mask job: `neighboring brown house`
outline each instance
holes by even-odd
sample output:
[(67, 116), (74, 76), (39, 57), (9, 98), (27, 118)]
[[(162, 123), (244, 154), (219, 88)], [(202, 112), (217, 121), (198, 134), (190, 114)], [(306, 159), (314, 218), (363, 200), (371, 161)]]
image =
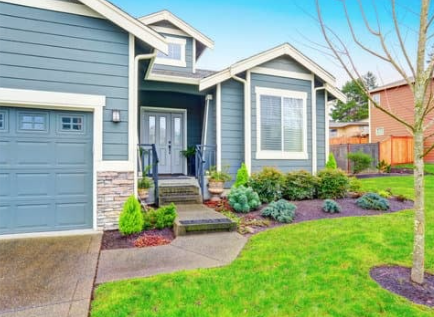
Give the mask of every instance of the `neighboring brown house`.
[[(414, 100), (410, 89), (405, 81), (398, 81), (375, 89), (371, 91), (371, 96), (383, 107), (410, 123), (414, 120), (413, 112), (414, 106)], [(411, 136), (411, 132), (403, 125), (372, 105), (370, 105), (370, 143), (379, 142), (387, 139), (391, 136)], [(434, 151), (431, 151), (425, 158), (425, 162), (434, 162)], [(432, 145), (434, 141), (434, 137), (429, 137), (425, 143), (425, 147), (428, 147)], [(434, 133), (434, 127), (425, 132), (427, 136), (428, 136)]]
[(363, 121), (349, 122), (336, 122), (330, 121), (329, 128), (330, 138), (341, 138), (362, 137), (366, 137), (369, 133), (369, 120), (361, 120)]

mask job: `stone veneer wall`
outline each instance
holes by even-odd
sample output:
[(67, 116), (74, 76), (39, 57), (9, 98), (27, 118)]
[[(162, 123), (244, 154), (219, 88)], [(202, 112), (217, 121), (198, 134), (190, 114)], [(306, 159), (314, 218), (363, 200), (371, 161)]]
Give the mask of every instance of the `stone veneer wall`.
[(122, 210), (123, 205), (127, 198), (134, 193), (134, 172), (97, 172), (97, 222), (98, 228), (106, 230), (111, 229), (117, 229), (119, 216)]

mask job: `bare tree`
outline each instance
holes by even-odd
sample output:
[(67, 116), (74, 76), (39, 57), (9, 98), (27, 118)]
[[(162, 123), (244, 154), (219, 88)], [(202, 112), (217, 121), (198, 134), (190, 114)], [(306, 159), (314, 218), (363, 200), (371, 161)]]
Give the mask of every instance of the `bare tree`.
[(411, 89), (414, 100), (412, 107), (415, 119), (411, 122), (404, 119), (397, 114), (373, 100), (357, 68), (357, 64), (344, 41), (337, 33), (326, 25), (321, 9), (320, 0), (315, 0), (318, 19), (322, 34), (330, 51), (351, 78), (359, 83), (368, 97), (372, 105), (409, 129), (414, 137), (414, 180), (415, 202), (413, 261), (410, 280), (421, 285), (424, 281), (425, 232), (424, 175), (424, 156), (433, 149), (434, 145), (428, 149), (424, 149), (425, 131), (434, 124), (434, 119), (429, 117), (434, 108), (433, 104), (432, 85), (433, 77), (434, 57), (427, 49), (429, 38), (429, 29), (434, 20), (434, 16), (429, 18), (430, 0), (420, 0), (420, 10), (417, 14), (419, 22), (418, 29), (417, 49), (414, 55), (406, 44), (401, 29), (402, 25), (398, 19), (396, 4), (395, 0), (390, 0), (391, 17), (393, 21), (395, 41), (398, 47), (398, 54), (395, 50), (395, 45), (390, 45), (386, 39), (386, 35), (381, 26), (379, 16), (374, 3), (370, 12), (375, 14), (375, 23), (371, 22), (365, 10), (362, 0), (357, 0), (358, 8), (364, 23), (364, 31), (378, 43), (378, 50), (364, 43), (356, 32), (355, 25), (352, 20), (346, 0), (337, 0), (342, 4), (343, 10), (352, 42), (360, 49), (390, 65), (395, 69)]

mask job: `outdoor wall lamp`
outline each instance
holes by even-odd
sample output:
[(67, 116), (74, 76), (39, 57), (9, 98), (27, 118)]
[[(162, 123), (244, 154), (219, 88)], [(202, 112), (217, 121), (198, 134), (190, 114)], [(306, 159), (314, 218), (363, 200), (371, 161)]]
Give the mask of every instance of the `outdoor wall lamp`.
[(120, 111), (121, 110), (112, 110), (112, 121), (113, 123), (117, 123), (121, 122)]

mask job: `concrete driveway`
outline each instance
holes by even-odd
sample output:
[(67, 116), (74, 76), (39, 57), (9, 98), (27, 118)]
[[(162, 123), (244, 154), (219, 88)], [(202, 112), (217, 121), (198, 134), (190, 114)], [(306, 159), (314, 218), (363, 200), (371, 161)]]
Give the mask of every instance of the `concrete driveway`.
[(96, 271), (101, 240), (101, 234), (90, 235), (18, 239), (10, 240), (0, 240), (0, 317), (21, 316), (26, 317), (35, 316), (54, 317), (87, 317), (94, 279)]

